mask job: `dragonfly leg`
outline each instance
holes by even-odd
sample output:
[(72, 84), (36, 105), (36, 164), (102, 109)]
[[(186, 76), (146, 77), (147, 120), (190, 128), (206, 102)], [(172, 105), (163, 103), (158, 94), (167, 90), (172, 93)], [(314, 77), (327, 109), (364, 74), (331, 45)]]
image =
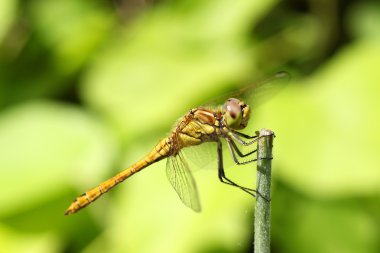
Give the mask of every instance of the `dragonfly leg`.
[[(221, 143), (219, 140), (218, 145), (218, 173), (220, 181), (227, 184), (237, 187), (241, 189), (251, 195), (255, 197), (255, 193), (270, 203), (270, 199), (268, 199), (261, 194), (256, 190), (241, 186), (237, 184), (231, 180), (227, 178), (225, 174), (224, 169), (222, 158), (222, 150)], [(240, 165), (250, 163), (256, 161), (257, 161), (257, 159), (253, 159), (248, 161), (243, 162), (239, 162), (235, 154), (234, 149), (235, 149), (237, 153), (241, 156), (243, 155), (237, 147), (235, 143), (231, 140), (227, 138), (227, 142), (228, 144), (234, 160), (236, 164)], [(244, 155), (246, 156), (251, 154), (257, 151), (258, 150), (254, 150)], [(274, 159), (272, 158), (261, 158), (264, 159)]]
[(235, 150), (238, 155), (243, 158), (244, 157), (248, 156), (258, 151), (257, 150), (257, 149), (251, 151), (245, 154), (242, 153), (239, 149), (236, 144), (233, 140), (228, 138), (227, 141), (230, 147), (230, 151), (232, 147), (234, 151)]
[[(249, 136), (242, 133), (236, 131), (230, 130), (228, 134), (228, 135), (241, 144), (245, 146), (248, 146), (258, 141), (261, 137), (259, 136)], [(249, 139), (254, 139), (251, 141), (247, 142), (245, 141), (241, 138), (239, 137), (243, 137)]]
[(244, 161), (240, 162), (237, 158), (235, 152), (235, 151), (240, 155), (238, 156), (243, 157), (254, 153), (257, 150), (254, 150), (248, 153), (243, 156), (243, 155), (240, 150), (236, 147), (236, 145), (231, 139), (227, 138), (226, 139), (227, 143), (229, 147), (230, 151), (234, 161), (237, 165), (242, 165), (257, 161), (257, 159), (250, 159), (252, 160)]
[(237, 187), (249, 194), (255, 197), (256, 197), (255, 193), (257, 193), (261, 196), (256, 190), (241, 186), (226, 177), (224, 170), (222, 152), (222, 144), (220, 140), (218, 142), (218, 176), (220, 181), (226, 184)]
[(258, 137), (259, 136), (254, 135), (256, 136), (250, 136), (240, 132), (236, 131), (232, 129), (230, 129), (230, 131), (239, 136), (247, 139), (254, 139)]
[(248, 146), (256, 142), (260, 138), (258, 137), (255, 138), (251, 141), (247, 142), (242, 139), (242, 138), (238, 135), (243, 133), (236, 134), (238, 133), (238, 132), (229, 131), (229, 137), (230, 137), (240, 143), (241, 145)]

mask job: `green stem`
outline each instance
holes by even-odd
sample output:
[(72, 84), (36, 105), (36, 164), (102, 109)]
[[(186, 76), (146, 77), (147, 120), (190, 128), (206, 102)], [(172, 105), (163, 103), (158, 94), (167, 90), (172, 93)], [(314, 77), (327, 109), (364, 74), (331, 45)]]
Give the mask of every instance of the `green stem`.
[(270, 189), (271, 183), (271, 168), (272, 152), (274, 133), (270, 130), (265, 129), (261, 129), (259, 136), (257, 152), (257, 187), (256, 189), (258, 193), (256, 194), (255, 215), (255, 221), (254, 228), (255, 226), (254, 245), (254, 253), (270, 253), (270, 205), (271, 193)]

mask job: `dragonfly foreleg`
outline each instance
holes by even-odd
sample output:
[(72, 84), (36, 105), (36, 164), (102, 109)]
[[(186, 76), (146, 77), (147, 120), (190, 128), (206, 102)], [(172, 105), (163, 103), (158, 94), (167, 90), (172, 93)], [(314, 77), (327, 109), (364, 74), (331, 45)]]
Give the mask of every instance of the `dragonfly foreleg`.
[(254, 150), (246, 154), (242, 154), (240, 150), (237, 147), (235, 143), (231, 139), (227, 138), (226, 139), (227, 143), (229, 147), (230, 151), (234, 161), (237, 165), (242, 165), (257, 161), (257, 159), (253, 159), (246, 161), (240, 162), (237, 158), (235, 152), (236, 151), (240, 157), (244, 157), (252, 154), (256, 152), (258, 150)]
[(258, 137), (259, 136), (254, 135), (256, 136), (250, 136), (245, 134), (232, 129), (230, 129), (230, 131), (239, 136), (247, 139), (254, 139)]
[(218, 176), (220, 181), (226, 184), (237, 187), (249, 194), (255, 197), (257, 196), (253, 193), (257, 193), (257, 191), (256, 190), (241, 186), (226, 177), (224, 170), (223, 162), (222, 149), (222, 144), (220, 140), (218, 142), (217, 153), (218, 151)]
[[(234, 131), (229, 131), (228, 134), (228, 136), (232, 138), (241, 144), (245, 146), (248, 146), (256, 142), (260, 138), (256, 136), (255, 136), (253, 140), (248, 142), (247, 142), (242, 139), (241, 139), (239, 135), (243, 135), (244, 134)], [(240, 134), (237, 134), (238, 133)]]

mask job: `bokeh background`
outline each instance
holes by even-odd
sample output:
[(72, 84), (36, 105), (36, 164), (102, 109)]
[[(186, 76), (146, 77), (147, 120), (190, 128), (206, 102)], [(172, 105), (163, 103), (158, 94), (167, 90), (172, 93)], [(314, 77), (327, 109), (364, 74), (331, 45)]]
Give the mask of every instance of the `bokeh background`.
[[(283, 70), (291, 72), (292, 80), (282, 91), (255, 110), (252, 121), (245, 132), (250, 134), (263, 127), (274, 130), (277, 136), (274, 144), (272, 208), (272, 252), (374, 253), (380, 250), (380, 1), (312, 0), (263, 1), (253, 0), (173, 0), (63, 1), (35, 0), (26, 1), (0, 0), (0, 252), (88, 252), (179, 252), (183, 253), (252, 252), (254, 199), (238, 190), (219, 183), (215, 168), (195, 171), (203, 209), (202, 214), (194, 213), (182, 204), (166, 179), (164, 161), (156, 164), (134, 176), (76, 215), (67, 217), (62, 214), (74, 198), (144, 156), (187, 110), (211, 98)], [(255, 165), (234, 167), (226, 154), (226, 167), (231, 178), (245, 185), (255, 185)]]

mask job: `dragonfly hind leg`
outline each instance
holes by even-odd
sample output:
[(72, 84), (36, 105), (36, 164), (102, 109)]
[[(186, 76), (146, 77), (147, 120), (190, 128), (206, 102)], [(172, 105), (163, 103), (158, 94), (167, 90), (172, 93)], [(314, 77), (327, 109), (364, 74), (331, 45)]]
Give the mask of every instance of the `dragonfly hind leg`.
[(233, 181), (226, 177), (224, 170), (223, 162), (222, 149), (222, 144), (220, 140), (218, 142), (218, 149), (217, 147), (218, 155), (218, 177), (221, 182), (238, 188), (251, 195), (251, 196), (256, 197), (256, 194), (260, 195), (262, 197), (267, 200), (266, 198), (261, 195), (258, 191), (239, 185)]
[[(222, 144), (220, 140), (218, 142), (218, 174), (219, 180), (223, 183), (236, 187), (253, 196), (254, 197), (256, 197), (256, 193), (257, 194), (261, 197), (269, 202), (270, 201), (261, 194), (256, 190), (239, 185), (233, 181), (226, 177), (223, 164), (222, 149)], [(234, 152), (234, 148), (236, 148), (236, 152), (240, 155), (238, 156), (244, 157), (252, 154), (256, 152), (256, 150), (254, 150), (246, 154), (242, 154), (240, 150), (237, 148), (235, 143), (231, 140), (227, 139), (227, 143), (228, 143), (235, 162), (236, 164), (240, 165), (250, 163), (256, 161), (257, 161), (257, 159), (253, 159), (248, 161), (242, 162), (238, 161)]]
[(255, 193), (257, 193), (257, 191), (253, 189), (247, 188), (239, 185), (234, 182), (226, 177), (224, 171), (224, 169), (218, 169), (218, 174), (219, 180), (223, 183), (236, 187), (240, 188), (240, 189), (249, 194), (253, 196), (254, 197), (256, 197)]

